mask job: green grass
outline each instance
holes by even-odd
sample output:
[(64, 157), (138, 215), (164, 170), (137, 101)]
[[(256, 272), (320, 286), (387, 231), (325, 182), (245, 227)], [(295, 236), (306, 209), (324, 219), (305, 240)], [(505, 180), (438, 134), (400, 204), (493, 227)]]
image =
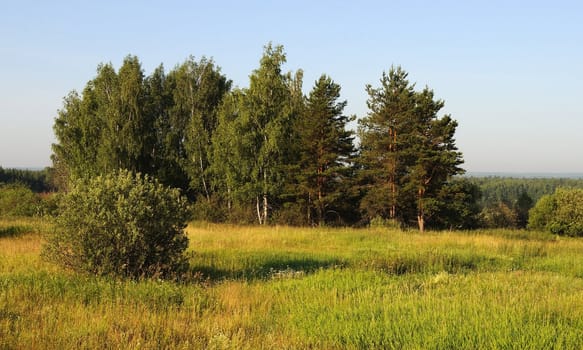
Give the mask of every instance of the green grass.
[(92, 349), (96, 348), (127, 349), (191, 348), (198, 349), (439, 349), (447, 348), (542, 349), (580, 349), (583, 344), (583, 241), (524, 231), (435, 232), (423, 234), (376, 229), (305, 229), (282, 227), (264, 228), (197, 223), (189, 226), (192, 274), (189, 280), (179, 283), (160, 281), (124, 281), (73, 274), (42, 261), (39, 256), (42, 243), (42, 233), (52, 228), (45, 221), (0, 221), (0, 230), (16, 230), (14, 234), (0, 235), (0, 349)]

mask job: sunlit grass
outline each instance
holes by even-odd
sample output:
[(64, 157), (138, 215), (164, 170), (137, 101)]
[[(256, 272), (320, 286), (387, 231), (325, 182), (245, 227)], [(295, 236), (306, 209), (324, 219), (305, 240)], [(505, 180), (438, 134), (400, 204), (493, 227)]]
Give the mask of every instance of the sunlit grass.
[(325, 349), (528, 348), (582, 348), (583, 338), (583, 241), (524, 231), (432, 232), (423, 234), (379, 229), (306, 229), (283, 227), (252, 227), (193, 223), (186, 229), (190, 239), (191, 273), (189, 279), (181, 282), (155, 281), (124, 281), (74, 274), (40, 260), (43, 233), (52, 228), (46, 221), (0, 221), (0, 228), (17, 227), (17, 233), (0, 237), (0, 348), (71, 349), (115, 348), (134, 349), (181, 348), (208, 349), (294, 349), (317, 348)]

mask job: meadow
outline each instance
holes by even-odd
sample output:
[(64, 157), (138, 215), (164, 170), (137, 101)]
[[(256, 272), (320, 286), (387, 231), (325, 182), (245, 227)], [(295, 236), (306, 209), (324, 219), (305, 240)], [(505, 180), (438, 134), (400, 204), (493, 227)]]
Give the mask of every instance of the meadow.
[(42, 220), (1, 220), (0, 225), (0, 349), (376, 349), (438, 349), (449, 348), (478, 349), (583, 349), (583, 240), (525, 231), (499, 230), (459, 232), (404, 232), (386, 229), (259, 227), (191, 223), (188, 228), (191, 271), (182, 282), (156, 281), (126, 281), (75, 274), (44, 262), (40, 256), (44, 233), (52, 229), (51, 224)]

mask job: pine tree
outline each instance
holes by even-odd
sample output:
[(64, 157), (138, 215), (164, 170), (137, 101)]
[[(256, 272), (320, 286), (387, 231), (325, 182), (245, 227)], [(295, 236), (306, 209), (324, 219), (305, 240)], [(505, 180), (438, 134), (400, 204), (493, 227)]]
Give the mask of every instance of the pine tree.
[(359, 121), (359, 137), (361, 141), (360, 157), (361, 175), (365, 184), (365, 195), (361, 203), (362, 208), (371, 219), (377, 216), (392, 220), (403, 220), (398, 211), (401, 187), (401, 181), (406, 172), (406, 165), (403, 158), (404, 151), (409, 147), (407, 138), (411, 128), (412, 115), (415, 103), (414, 98), (415, 94), (413, 86), (409, 84), (407, 78), (408, 74), (399, 67), (392, 67), (388, 74), (383, 73), (381, 80), (381, 87), (377, 88), (367, 85), (366, 89), (369, 96), (367, 104), (370, 111), (368, 115)]
[(420, 92), (414, 92), (414, 86), (407, 81), (407, 74), (399, 67), (392, 67), (388, 74), (383, 74), (380, 88), (366, 87), (369, 94), (368, 105), (371, 111), (367, 117), (362, 120), (360, 125), (362, 173), (366, 187), (366, 192), (361, 205), (371, 218), (378, 216), (398, 221), (406, 226), (416, 221), (420, 231), (425, 229), (426, 221), (439, 211), (441, 204), (439, 198), (440, 189), (455, 175), (464, 172), (459, 166), (463, 163), (461, 154), (457, 150), (454, 137), (457, 122), (448, 115), (439, 118), (437, 114), (445, 106), (442, 100), (435, 100), (433, 92), (427, 88)]
[(455, 145), (454, 134), (458, 123), (448, 115), (439, 118), (437, 114), (444, 107), (444, 102), (440, 100), (435, 100), (433, 91), (426, 87), (423, 91), (416, 93), (416, 103), (413, 115), (415, 126), (411, 131), (411, 140), (410, 149), (405, 151), (408, 155), (409, 172), (405, 178), (404, 188), (415, 193), (417, 223), (420, 231), (424, 231), (426, 220), (439, 211), (440, 203), (438, 196), (440, 189), (455, 175), (463, 173), (463, 169), (459, 167), (463, 162), (462, 158)]
[[(307, 217), (309, 223), (314, 221), (319, 225), (323, 225), (326, 212), (334, 202), (341, 198), (342, 183), (345, 182), (349, 164), (354, 153), (353, 132), (346, 130), (346, 124), (355, 118), (346, 116), (342, 113), (346, 105), (347, 101), (337, 101), (340, 97), (340, 86), (329, 77), (322, 75), (316, 82), (308, 98), (305, 110), (298, 122), (300, 138), (300, 150), (299, 187), (305, 194), (308, 206)], [(311, 212), (315, 209), (316, 217), (312, 219)]]

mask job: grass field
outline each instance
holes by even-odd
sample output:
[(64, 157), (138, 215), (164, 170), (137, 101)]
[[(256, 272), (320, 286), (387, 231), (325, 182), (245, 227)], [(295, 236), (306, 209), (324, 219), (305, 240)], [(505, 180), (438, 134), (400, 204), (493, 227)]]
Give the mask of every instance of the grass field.
[(52, 229), (50, 224), (40, 221), (0, 221), (0, 349), (158, 349), (162, 348), (195, 349), (429, 349), (457, 348), (464, 349), (583, 349), (583, 241), (523, 231), (498, 231), (419, 233), (390, 231), (379, 229), (306, 229), (282, 227), (263, 228), (196, 223), (189, 226), (192, 273), (189, 282), (178, 283), (159, 281), (120, 281), (73, 274), (41, 261), (42, 232)]

